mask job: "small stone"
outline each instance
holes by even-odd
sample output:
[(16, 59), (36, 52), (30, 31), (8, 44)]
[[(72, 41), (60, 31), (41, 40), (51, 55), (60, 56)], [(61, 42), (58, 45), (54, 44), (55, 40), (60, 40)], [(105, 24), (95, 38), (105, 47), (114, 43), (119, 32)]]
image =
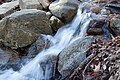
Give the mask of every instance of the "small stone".
[(58, 29), (64, 25), (64, 23), (56, 17), (54, 16), (53, 15), (50, 19), (50, 24), (54, 32), (55, 30), (55, 33)]
[(110, 11), (106, 9), (102, 9), (101, 12), (101, 14), (105, 15), (109, 15), (111, 12)]
[(100, 8), (98, 7), (91, 7), (90, 9), (92, 12), (97, 14), (100, 13)]
[(102, 35), (103, 34), (103, 30), (100, 28), (89, 28), (87, 32), (89, 36), (90, 35)]
[(50, 12), (46, 12), (46, 15), (48, 16), (48, 20), (52, 15)]

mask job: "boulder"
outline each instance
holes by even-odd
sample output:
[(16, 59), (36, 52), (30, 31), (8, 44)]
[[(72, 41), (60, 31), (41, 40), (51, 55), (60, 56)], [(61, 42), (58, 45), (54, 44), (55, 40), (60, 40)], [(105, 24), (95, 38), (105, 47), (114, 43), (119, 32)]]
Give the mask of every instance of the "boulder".
[(120, 12), (120, 4), (108, 4), (106, 5), (107, 9), (109, 9), (110, 10), (112, 14), (119, 14)]
[(12, 14), (11, 15), (4, 18), (0, 21), (0, 42), (1, 40), (4, 44), (5, 45), (10, 47), (14, 49), (16, 49), (20, 47), (24, 47), (29, 45), (36, 41), (40, 33), (41, 34), (52, 34), (52, 31), (49, 25), (49, 21), (47, 17), (45, 12), (40, 10), (32, 9), (23, 9), (25, 10), (18, 11)]
[(55, 33), (58, 29), (64, 25), (64, 23), (56, 17), (54, 16), (53, 15), (50, 19), (50, 25), (54, 32), (55, 30)]
[(79, 4), (78, 0), (58, 0), (60, 1), (56, 1), (50, 4), (49, 8), (53, 15), (61, 19), (65, 22), (70, 22), (76, 14), (77, 12), (78, 4)]
[(89, 36), (84, 38), (78, 39), (72, 43), (67, 47), (59, 54), (58, 69), (58, 70), (62, 76), (62, 79), (67, 80), (67, 78), (74, 70), (75, 69), (79, 66), (79, 65), (86, 57), (86, 51), (88, 48), (88, 47), (93, 39), (93, 37)]
[[(14, 68), (14, 69), (17, 69), (17, 66), (16, 66), (17, 64), (16, 63), (19, 58), (18, 54), (19, 55), (18, 52), (16, 52), (16, 51), (9, 48), (0, 48), (0, 68), (2, 70), (6, 69), (6, 68)], [(14, 65), (14, 67), (13, 66)], [(12, 62), (12, 63), (11, 62)], [(15, 66), (16, 66), (16, 67)]]
[(110, 22), (110, 27), (112, 31), (113, 31), (115, 35), (120, 35), (120, 19), (118, 18), (112, 18), (112, 20)]
[(102, 9), (101, 12), (102, 15), (108, 15), (112, 12), (111, 11), (106, 9)]
[(43, 36), (40, 35), (36, 41), (36, 42), (33, 43), (28, 50), (28, 56), (35, 56), (46, 47), (47, 43), (46, 45), (47, 42), (44, 40)]
[(15, 12), (14, 9), (16, 7), (20, 4), (19, 3), (18, 1), (11, 1), (13, 2), (2, 3), (4, 4), (0, 5), (0, 19), (11, 14), (11, 13)]
[(20, 8), (21, 9), (43, 9), (42, 5), (40, 4), (38, 0), (19, 0)]
[(55, 0), (38, 0), (41, 5), (42, 5), (44, 9), (47, 9), (52, 2), (53, 1)]
[(0, 66), (3, 65), (5, 65), (9, 60), (11, 56), (11, 54), (8, 54), (0, 48)]
[(105, 20), (103, 19), (96, 19), (98, 18), (91, 20), (89, 26), (88, 31), (87, 29), (87, 34), (90, 35), (103, 35), (104, 34), (103, 29), (104, 23), (105, 25)]

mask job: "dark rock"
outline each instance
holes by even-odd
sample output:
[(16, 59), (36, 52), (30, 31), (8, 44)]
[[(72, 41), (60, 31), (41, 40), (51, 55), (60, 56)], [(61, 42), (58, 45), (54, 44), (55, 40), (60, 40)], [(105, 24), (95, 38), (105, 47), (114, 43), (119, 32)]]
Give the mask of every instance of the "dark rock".
[(110, 27), (112, 31), (113, 31), (115, 35), (120, 35), (120, 19), (118, 18), (113, 18), (110, 23)]
[(120, 13), (120, 4), (110, 4), (106, 5), (107, 9), (109, 9), (110, 10), (112, 14)]
[(103, 35), (103, 31), (102, 28), (89, 28), (87, 32), (88, 35)]
[(105, 23), (105, 20), (103, 19), (95, 19), (91, 20), (91, 21), (89, 25), (89, 29), (88, 27), (87, 34), (90, 35), (102, 35), (104, 33), (102, 28)]
[(120, 3), (120, 1), (118, 0), (109, 0), (109, 2), (107, 3), (112, 4), (116, 4)]

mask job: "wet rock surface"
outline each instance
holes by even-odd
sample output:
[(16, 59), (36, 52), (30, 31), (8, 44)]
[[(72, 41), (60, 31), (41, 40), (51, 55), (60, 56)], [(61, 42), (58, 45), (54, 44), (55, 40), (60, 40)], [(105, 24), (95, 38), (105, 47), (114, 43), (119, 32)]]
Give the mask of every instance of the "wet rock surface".
[(49, 48), (51, 43), (50, 42), (49, 40), (44, 39), (44, 38), (41, 34), (36, 41), (37, 42), (35, 42), (29, 47), (28, 52), (28, 56), (35, 56), (40, 52), (45, 49)]
[(20, 61), (19, 55), (20, 54), (16, 51), (6, 47), (3, 47), (1, 43), (0, 46), (1, 47), (0, 50), (0, 70), (4, 70), (4, 69), (8, 68), (8, 69), (12, 67), (14, 70), (17, 70), (20, 65), (18, 66), (16, 65), (20, 64), (16, 62), (18, 62), (19, 59)]
[(67, 80), (66, 76), (67, 78), (74, 70), (75, 69), (76, 69), (81, 62), (86, 58), (86, 50), (88, 49), (88, 45), (91, 43), (92, 37), (84, 37), (86, 38), (79, 39), (72, 43), (67, 47), (59, 54), (58, 69), (58, 70), (62, 76), (62, 78)]
[[(59, 55), (50, 54), (48, 55), (43, 54), (41, 58), (39, 59), (43, 59), (39, 64), (41, 67), (42, 72), (41, 73), (45, 78), (46, 76), (45, 80), (62, 80), (60, 79), (67, 80), (120, 80), (120, 76), (119, 78), (120, 72), (120, 36), (120, 1), (118, 0), (21, 0), (17, 1), (11, 0), (0, 0), (0, 70), (4, 70), (12, 68), (16, 71), (20, 70), (21, 67), (26, 64), (30, 61), (38, 54), (43, 50), (47, 50), (51, 46), (51, 38), (50, 40), (46, 39), (45, 40), (43, 36), (40, 36), (40, 34), (51, 35), (53, 36), (58, 30), (60, 28), (65, 24), (72, 21), (72, 20), (75, 16), (77, 12), (78, 7), (79, 5), (79, 9), (82, 13), (84, 12), (91, 13), (91, 20), (88, 26), (87, 32), (84, 35), (86, 36), (91, 35), (95, 37), (87, 37), (80, 39), (77, 40), (69, 45), (59, 53)], [(61, 31), (66, 28), (66, 27), (62, 29), (61, 30)], [(3, 45), (5, 46), (1, 46), (1, 42)], [(41, 10), (36, 10), (39, 9)]]
[[(52, 54), (50, 54), (48, 55), (42, 56), (47, 58), (45, 58), (40, 62), (39, 63), (43, 72), (42, 75), (47, 78), (44, 78), (47, 80), (55, 79), (56, 66), (57, 60), (57, 55)], [(45, 71), (50, 71), (48, 73)], [(47, 74), (47, 77), (46, 76)]]

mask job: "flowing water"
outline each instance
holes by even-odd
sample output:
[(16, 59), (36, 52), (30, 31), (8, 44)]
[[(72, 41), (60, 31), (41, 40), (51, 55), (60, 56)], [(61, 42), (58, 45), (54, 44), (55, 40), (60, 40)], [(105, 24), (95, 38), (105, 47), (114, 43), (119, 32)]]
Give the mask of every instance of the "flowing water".
[(52, 75), (50, 74), (53, 73), (50, 67), (53, 67), (49, 64), (50, 65), (46, 64), (46, 68), (44, 72), (43, 70), (39, 63), (45, 60), (46, 59), (47, 59), (46, 55), (54, 55), (56, 56), (66, 47), (77, 39), (83, 37), (84, 37), (85, 34), (89, 23), (91, 19), (90, 15), (92, 14), (88, 13), (81, 13), (81, 11), (79, 8), (76, 16), (71, 23), (72, 24), (69, 24), (64, 26), (60, 29), (58, 31), (54, 37), (50, 36), (51, 35), (47, 35), (45, 36), (44, 34), (44, 38), (49, 39), (53, 44), (49, 49), (45, 49), (38, 54), (35, 58), (25, 65), (18, 71), (13, 71), (12, 69), (6, 70), (1, 72), (0, 76), (0, 80), (48, 80), (48, 77)]

